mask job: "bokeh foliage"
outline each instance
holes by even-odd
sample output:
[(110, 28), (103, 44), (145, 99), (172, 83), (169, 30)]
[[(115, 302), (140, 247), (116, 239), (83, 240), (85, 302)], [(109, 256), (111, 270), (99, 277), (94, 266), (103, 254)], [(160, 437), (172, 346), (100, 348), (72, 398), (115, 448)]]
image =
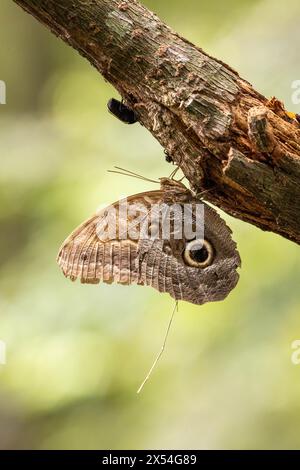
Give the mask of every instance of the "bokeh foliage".
[[(172, 167), (165, 162), (162, 150), (142, 126), (125, 126), (106, 112), (106, 102), (115, 92), (84, 59), (49, 33), (10, 0), (2, 0), (0, 20), (0, 78), (7, 82), (7, 106), (0, 106), (0, 138), (1, 160), (0, 185), (0, 338), (7, 342), (7, 364), (0, 367), (0, 448), (111, 448), (299, 448), (298, 424), (300, 417), (300, 368), (291, 363), (291, 341), (300, 338), (300, 248), (285, 240), (228, 217), (243, 260), (240, 283), (225, 302), (197, 307), (181, 302), (169, 339), (166, 353), (141, 396), (134, 394), (160, 346), (173, 305), (171, 298), (148, 288), (73, 284), (64, 278), (55, 262), (59, 245), (72, 229), (103, 204), (112, 202), (121, 196), (152, 188), (151, 184), (106, 173), (114, 165), (120, 165), (154, 178), (169, 174)], [(291, 102), (291, 82), (299, 78), (300, 32), (298, 26), (300, 7), (298, 0), (243, 0), (162, 1), (144, 0), (146, 4), (181, 34), (230, 64), (267, 96), (276, 95), (292, 110), (299, 111)]]

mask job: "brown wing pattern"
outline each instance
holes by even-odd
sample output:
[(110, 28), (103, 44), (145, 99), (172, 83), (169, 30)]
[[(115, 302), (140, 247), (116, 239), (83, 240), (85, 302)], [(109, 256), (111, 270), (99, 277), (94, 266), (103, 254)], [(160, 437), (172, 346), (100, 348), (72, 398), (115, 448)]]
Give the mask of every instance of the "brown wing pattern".
[[(111, 206), (115, 209), (115, 221), (117, 228), (117, 234), (116, 238), (103, 241), (99, 238), (98, 227), (105, 227), (105, 220), (107, 208), (103, 210), (86, 221), (76, 229), (65, 241), (59, 251), (57, 261), (65, 276), (73, 281), (79, 278), (82, 283), (97, 283), (101, 282), (110, 283), (115, 282), (123, 284), (129, 284), (138, 282), (139, 278), (136, 261), (137, 257), (137, 240), (133, 240), (129, 238), (124, 239), (119, 239), (118, 235), (121, 233), (123, 238), (124, 233), (122, 232), (125, 221), (119, 216), (119, 201)], [(128, 208), (134, 212), (139, 211), (141, 207), (150, 209), (149, 202), (158, 203), (161, 199), (162, 194), (161, 191), (152, 191), (135, 195), (127, 198)]]
[(240, 259), (235, 243), (231, 237), (231, 231), (223, 220), (214, 209), (204, 204), (204, 238), (208, 240), (213, 247), (214, 253), (213, 263), (204, 268), (194, 267), (187, 264), (184, 259), (183, 252), (187, 242), (184, 238), (177, 240), (173, 237), (169, 240), (142, 238), (136, 239), (128, 232), (125, 237), (123, 231), (131, 216), (127, 214), (141, 211), (140, 206), (144, 208), (143, 215), (148, 215), (152, 204), (158, 204), (162, 202), (197, 202), (183, 185), (167, 180), (162, 183), (168, 186), (167, 190), (153, 191), (138, 194), (127, 198), (128, 212), (124, 215), (119, 210), (119, 202), (112, 205), (115, 210), (113, 215), (117, 229), (115, 236), (103, 240), (99, 235), (99, 226), (105, 234), (109, 231), (106, 219), (108, 207), (85, 222), (72, 233), (63, 244), (58, 255), (58, 262), (65, 276), (74, 281), (79, 278), (82, 283), (116, 282), (122, 284), (136, 283), (142, 285), (151, 286), (160, 292), (168, 292), (175, 300), (185, 300), (199, 305), (209, 301), (223, 300), (235, 286), (239, 277), (237, 269), (240, 265)]
[(211, 265), (203, 269), (196, 268), (189, 266), (184, 262), (181, 249), (177, 249), (176, 244), (182, 246), (182, 240), (173, 240), (173, 251), (164, 251), (164, 240), (140, 240), (138, 250), (140, 279), (138, 283), (154, 287), (160, 292), (168, 292), (175, 300), (185, 300), (199, 305), (211, 301), (223, 300), (236, 285), (239, 278), (237, 269), (240, 265), (240, 258), (236, 248), (236, 244), (231, 237), (231, 231), (215, 210), (204, 204), (204, 235), (212, 244), (215, 252), (214, 261)]

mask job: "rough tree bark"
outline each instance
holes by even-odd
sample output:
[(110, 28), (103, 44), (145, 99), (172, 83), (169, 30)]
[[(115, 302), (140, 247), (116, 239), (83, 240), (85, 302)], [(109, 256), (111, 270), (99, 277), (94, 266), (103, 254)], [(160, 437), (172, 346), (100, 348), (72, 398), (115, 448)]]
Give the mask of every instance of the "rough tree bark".
[(275, 232), (299, 244), (300, 240), (300, 124), (286, 114), (283, 105), (274, 98), (269, 101), (227, 65), (209, 56), (202, 50), (179, 36), (136, 0), (103, 0), (13, 0), (44, 24), (55, 34), (80, 52), (119, 91), (126, 103), (136, 111), (140, 122), (152, 133), (181, 168), (195, 191), (200, 192), (206, 189), (205, 198), (232, 215), (266, 230)]

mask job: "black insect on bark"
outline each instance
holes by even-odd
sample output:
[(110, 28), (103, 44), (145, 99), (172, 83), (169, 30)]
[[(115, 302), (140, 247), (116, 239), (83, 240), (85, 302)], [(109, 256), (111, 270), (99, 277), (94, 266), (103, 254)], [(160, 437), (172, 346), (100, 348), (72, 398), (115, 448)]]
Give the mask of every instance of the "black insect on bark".
[(127, 124), (133, 124), (137, 122), (138, 120), (136, 113), (119, 100), (112, 98), (108, 101), (108, 102), (107, 106), (109, 111), (116, 117), (121, 121)]
[(174, 163), (174, 162), (172, 157), (166, 150), (164, 151), (165, 157), (166, 162), (170, 163)]

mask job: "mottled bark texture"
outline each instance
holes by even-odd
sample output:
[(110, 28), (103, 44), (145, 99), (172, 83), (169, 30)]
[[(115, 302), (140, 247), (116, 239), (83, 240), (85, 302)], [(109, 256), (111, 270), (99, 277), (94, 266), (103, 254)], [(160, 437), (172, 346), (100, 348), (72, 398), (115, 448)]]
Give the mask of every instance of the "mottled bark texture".
[(266, 230), (270, 230), (300, 244), (300, 124), (287, 116), (281, 103), (277, 99), (268, 100), (258, 92), (227, 65), (209, 56), (199, 48), (179, 36), (137, 1), (103, 0), (13, 0), (47, 26), (51, 31), (80, 52), (119, 91), (126, 103), (136, 111), (140, 122), (149, 130), (183, 171), (194, 190), (200, 193), (206, 189), (205, 198), (232, 215)]

